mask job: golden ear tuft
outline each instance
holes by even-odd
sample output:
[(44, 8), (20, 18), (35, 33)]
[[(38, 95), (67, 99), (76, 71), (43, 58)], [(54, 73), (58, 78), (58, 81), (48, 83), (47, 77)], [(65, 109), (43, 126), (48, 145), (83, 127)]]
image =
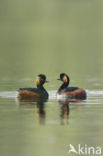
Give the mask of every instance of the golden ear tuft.
[(36, 80), (36, 85), (40, 85), (40, 79), (39, 76)]
[(67, 82), (67, 77), (65, 75), (63, 78), (64, 83), (65, 82)]
[(45, 81), (40, 77), (38, 77), (36, 81), (36, 85), (39, 85)]

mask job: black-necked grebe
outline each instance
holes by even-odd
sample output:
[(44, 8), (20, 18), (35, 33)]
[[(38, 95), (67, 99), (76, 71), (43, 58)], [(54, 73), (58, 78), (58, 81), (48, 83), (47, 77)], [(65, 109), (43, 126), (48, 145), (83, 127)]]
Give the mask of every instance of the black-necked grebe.
[(17, 95), (17, 99), (21, 101), (24, 101), (22, 100), (27, 101), (34, 101), (38, 99), (48, 99), (48, 95), (49, 96), (47, 91), (45, 90), (43, 86), (44, 84), (45, 83), (49, 81), (46, 81), (46, 76), (43, 74), (39, 74), (41, 75), (38, 75), (36, 82), (37, 88), (21, 88), (18, 90), (19, 92)]
[(69, 83), (70, 83), (70, 79), (68, 75), (64, 73), (62, 73), (61, 75), (60, 73), (60, 77), (61, 78), (57, 79), (63, 81), (63, 83), (59, 89), (58, 88), (57, 94), (62, 95), (63, 95), (70, 98), (77, 99), (85, 100), (87, 97), (86, 91), (84, 89), (76, 87), (68, 87)]

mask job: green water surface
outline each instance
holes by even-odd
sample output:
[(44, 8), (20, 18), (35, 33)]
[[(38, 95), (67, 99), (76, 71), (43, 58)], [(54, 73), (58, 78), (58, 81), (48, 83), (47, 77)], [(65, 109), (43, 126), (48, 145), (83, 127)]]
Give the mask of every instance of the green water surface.
[[(71, 144), (77, 148), (78, 144), (96, 147), (97, 146), (103, 147), (103, 1), (101, 0), (43, 0), (45, 1), (39, 0), (0, 0), (0, 156), (69, 156), (67, 155), (73, 156), (73, 153), (68, 153), (69, 149), (69, 144)], [(43, 110), (45, 115), (41, 117), (38, 113), (36, 104), (19, 105), (16, 100), (16, 96), (18, 88), (23, 87), (35, 87), (35, 81), (38, 74), (45, 73), (49, 82), (49, 83), (45, 84), (45, 88), (49, 91), (50, 97), (47, 103), (44, 104), (44, 108)], [(88, 100), (76, 103), (70, 103), (69, 108), (69, 113), (68, 117), (61, 116), (62, 112), (62, 104), (58, 103), (55, 95), (57, 90), (61, 83), (56, 80), (61, 72), (65, 72), (69, 75), (71, 80), (70, 85), (82, 87), (86, 89), (88, 94)]]

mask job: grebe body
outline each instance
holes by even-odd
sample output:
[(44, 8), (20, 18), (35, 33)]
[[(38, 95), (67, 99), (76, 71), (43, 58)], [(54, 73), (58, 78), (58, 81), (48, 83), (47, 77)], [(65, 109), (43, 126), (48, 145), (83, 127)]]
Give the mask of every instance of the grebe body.
[(87, 97), (86, 91), (82, 88), (76, 87), (68, 87), (69, 83), (70, 83), (70, 79), (68, 75), (64, 73), (63, 73), (59, 75), (61, 76), (59, 77), (61, 78), (57, 79), (63, 81), (63, 83), (59, 89), (58, 88), (57, 95), (60, 95), (65, 96), (69, 98), (78, 99), (85, 100)]
[(27, 101), (25, 100), (30, 101), (28, 100), (32, 101), (35, 101), (39, 99), (48, 99), (48, 93), (43, 86), (44, 82), (45, 83), (49, 81), (46, 81), (46, 76), (42, 74), (38, 75), (36, 82), (37, 88), (21, 88), (18, 90), (17, 99), (21, 101)]

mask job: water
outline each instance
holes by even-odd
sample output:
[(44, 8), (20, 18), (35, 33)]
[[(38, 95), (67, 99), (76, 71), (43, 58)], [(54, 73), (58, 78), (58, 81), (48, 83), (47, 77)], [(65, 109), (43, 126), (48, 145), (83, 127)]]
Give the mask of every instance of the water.
[[(73, 144), (76, 148), (78, 144), (96, 147), (97, 146), (103, 147), (103, 121), (102, 123), (103, 115), (103, 69), (102, 71), (103, 63), (103, 21), (102, 17), (103, 11), (103, 1), (87, 1), (80, 0), (76, 1), (53, 1), (47, 0), (43, 1), (39, 0), (21, 1), (5, 0), (7, 1), (0, 1), (0, 77), (0, 156), (27, 156), (31, 155), (42, 156), (48, 155), (61, 156), (76, 155), (71, 153), (68, 154), (69, 148), (69, 144)], [(43, 106), (41, 116), (38, 112), (39, 107), (36, 103), (21, 105), (16, 101), (16, 96), (18, 88), (25, 87), (35, 87), (35, 81), (38, 74), (45, 73), (49, 82), (45, 87), (49, 93), (49, 100)], [(56, 80), (63, 71), (71, 77), (70, 85), (85, 88), (88, 94), (88, 99), (84, 101), (76, 103), (70, 102), (68, 106), (62, 105), (63, 101), (60, 103), (56, 97), (56, 92), (61, 83)], [(63, 112), (64, 109), (69, 112), (67, 117)]]

